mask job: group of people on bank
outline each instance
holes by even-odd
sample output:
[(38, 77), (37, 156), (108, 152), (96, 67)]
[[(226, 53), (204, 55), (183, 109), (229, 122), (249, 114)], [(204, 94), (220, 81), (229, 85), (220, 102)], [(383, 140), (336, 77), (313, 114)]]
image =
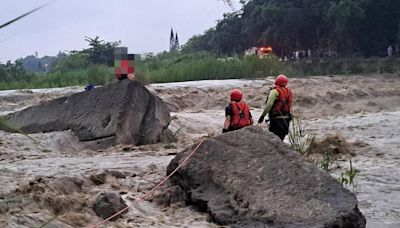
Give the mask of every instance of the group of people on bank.
[[(266, 115), (268, 114), (269, 122), (269, 130), (278, 136), (283, 141), (285, 137), (289, 132), (289, 124), (292, 118), (291, 112), (292, 100), (292, 91), (287, 87), (288, 79), (285, 75), (278, 75), (275, 80), (274, 86), (269, 93), (265, 108), (258, 121), (259, 125), (263, 122)], [(251, 114), (249, 105), (242, 101), (243, 95), (242, 91), (238, 89), (233, 89), (231, 92), (231, 101), (225, 110), (225, 119), (223, 133), (240, 129), (247, 126), (253, 125), (254, 122)]]

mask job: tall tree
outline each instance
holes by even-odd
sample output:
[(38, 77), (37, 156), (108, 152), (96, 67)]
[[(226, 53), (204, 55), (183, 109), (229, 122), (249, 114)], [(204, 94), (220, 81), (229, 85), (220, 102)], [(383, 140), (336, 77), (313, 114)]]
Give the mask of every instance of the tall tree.
[(171, 28), (170, 37), (170, 52), (174, 52), (175, 50), (175, 40), (174, 35), (173, 28)]
[(175, 42), (174, 47), (175, 51), (178, 51), (180, 48), (180, 46), (177, 31), (175, 34)]
[(85, 41), (89, 42), (89, 44), (90, 48), (86, 49), (85, 49), (81, 52), (84, 53), (88, 54), (88, 59), (90, 63), (95, 64), (108, 64), (108, 63), (112, 57), (114, 50), (114, 48), (120, 45), (122, 41), (110, 42), (106, 42), (102, 40), (101, 41), (97, 35), (95, 38), (85, 37)]
[(351, 55), (357, 53), (367, 56), (374, 55), (381, 55), (388, 45), (400, 44), (400, 0), (382, 0), (378, 1), (372, 0), (247, 0), (242, 2), (242, 9), (232, 14), (226, 14), (222, 20), (218, 22), (215, 27), (208, 30), (202, 35), (192, 37), (183, 48), (183, 51), (198, 50), (210, 51), (222, 54), (229, 54), (243, 51), (248, 48), (260, 45), (272, 45), (277, 54), (291, 52), (301, 49), (305, 50), (309, 49), (317, 51), (335, 51), (343, 55)]

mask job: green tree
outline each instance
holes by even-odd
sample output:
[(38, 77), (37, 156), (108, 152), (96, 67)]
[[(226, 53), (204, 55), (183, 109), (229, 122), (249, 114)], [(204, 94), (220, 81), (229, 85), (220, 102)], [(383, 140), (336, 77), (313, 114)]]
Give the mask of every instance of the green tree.
[(77, 69), (84, 69), (89, 63), (89, 54), (83, 52), (75, 51), (71, 51), (70, 54), (58, 59), (54, 64), (52, 70), (53, 72), (57, 71), (64, 72)]
[(327, 15), (328, 22), (330, 27), (330, 46), (335, 49), (339, 49), (346, 53), (357, 50), (351, 50), (352, 45), (356, 41), (355, 36), (357, 29), (357, 24), (363, 20), (365, 16), (365, 10), (361, 6), (361, 1), (349, 0), (340, 0), (339, 2), (331, 1), (329, 9)]
[(368, 56), (373, 55), (382, 55), (387, 46), (400, 42), (400, 0), (384, 0), (378, 1), (368, 0), (249, 0), (241, 1), (243, 9), (232, 14), (227, 14), (215, 27), (208, 30), (203, 34), (192, 37), (184, 47), (183, 51), (198, 50), (215, 52), (221, 54), (231, 54), (235, 52), (240, 52), (250, 47), (269, 44), (273, 46), (275, 53), (279, 55), (301, 49), (305, 50), (310, 49), (314, 51), (334, 50), (343, 55), (350, 55), (358, 53)]
[(108, 65), (112, 60), (114, 49), (122, 43), (120, 41), (112, 42), (107, 42), (100, 40), (98, 36), (94, 38), (85, 37), (85, 40), (88, 42), (89, 48), (84, 49), (81, 51), (72, 51), (67, 54), (59, 53), (59, 58), (54, 64), (52, 71), (59, 71), (63, 72), (71, 70), (80, 69), (85, 69), (89, 65)]
[(6, 64), (0, 64), (0, 82), (9, 82), (13, 81), (28, 80), (28, 81), (34, 76), (28, 73), (24, 70), (21, 62), (19, 61), (15, 61), (15, 63), (10, 62), (12, 61), (7, 61)]
[(97, 35), (95, 38), (85, 37), (85, 41), (89, 42), (89, 44), (90, 48), (86, 49), (83, 50), (82, 53), (88, 54), (88, 61), (93, 64), (108, 64), (110, 60), (112, 57), (114, 50), (114, 48), (120, 45), (122, 41), (110, 42), (106, 42), (102, 40), (101, 41)]

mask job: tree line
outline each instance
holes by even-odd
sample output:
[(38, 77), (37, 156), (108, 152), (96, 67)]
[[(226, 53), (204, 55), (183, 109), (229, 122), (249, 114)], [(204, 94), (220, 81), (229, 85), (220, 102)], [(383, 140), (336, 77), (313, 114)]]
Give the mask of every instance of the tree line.
[(24, 58), (17, 59), (15, 62), (8, 61), (5, 63), (0, 63), (0, 83), (6, 83), (22, 81), (28, 83), (33, 81), (40, 77), (46, 76), (48, 74), (54, 74), (80, 70), (87, 71), (98, 66), (112, 66), (113, 62), (112, 55), (113, 57), (114, 48), (120, 45), (121, 41), (111, 42), (102, 41), (97, 35), (95, 38), (85, 37), (89, 47), (79, 51), (76, 50), (65, 53), (60, 52), (57, 56), (47, 56), (39, 58), (35, 55), (31, 55)]
[(0, 63), (0, 83), (3, 82), (9, 82), (19, 80), (29, 80), (33, 75), (33, 74), (26, 72), (24, 68), (23, 67), (22, 62), (18, 61), (14, 63), (10, 62), (12, 61), (8, 61), (4, 64)]
[(387, 48), (390, 44), (394, 47), (400, 45), (400, 1), (396, 0), (273, 0), (251, 0), (249, 1), (241, 1), (243, 7), (237, 12), (225, 14), (223, 19), (218, 22), (216, 26), (208, 30), (203, 34), (192, 37), (183, 48), (184, 52), (203, 51), (209, 51), (224, 54), (240, 53), (252, 46), (271, 45), (277, 55), (282, 55), (298, 50), (311, 50), (317, 52), (334, 51), (344, 56), (354, 55), (367, 56), (384, 56)]

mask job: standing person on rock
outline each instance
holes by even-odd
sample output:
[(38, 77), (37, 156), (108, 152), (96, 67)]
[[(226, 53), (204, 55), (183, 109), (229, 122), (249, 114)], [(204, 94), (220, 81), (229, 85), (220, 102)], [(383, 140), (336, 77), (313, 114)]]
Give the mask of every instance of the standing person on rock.
[(238, 89), (233, 89), (231, 92), (231, 100), (230, 104), (226, 107), (225, 112), (225, 116), (226, 116), (224, 124), (223, 133), (240, 129), (247, 126), (253, 125), (253, 121), (249, 106), (246, 102), (242, 102), (243, 93)]
[(268, 114), (270, 123), (269, 130), (278, 136), (283, 141), (285, 137), (289, 132), (289, 125), (292, 118), (291, 112), (292, 100), (292, 94), (291, 90), (287, 87), (288, 79), (285, 75), (279, 75), (275, 80), (274, 86), (269, 93), (268, 98), (266, 102), (266, 106), (263, 112), (258, 121), (260, 125), (263, 121), (265, 116)]

